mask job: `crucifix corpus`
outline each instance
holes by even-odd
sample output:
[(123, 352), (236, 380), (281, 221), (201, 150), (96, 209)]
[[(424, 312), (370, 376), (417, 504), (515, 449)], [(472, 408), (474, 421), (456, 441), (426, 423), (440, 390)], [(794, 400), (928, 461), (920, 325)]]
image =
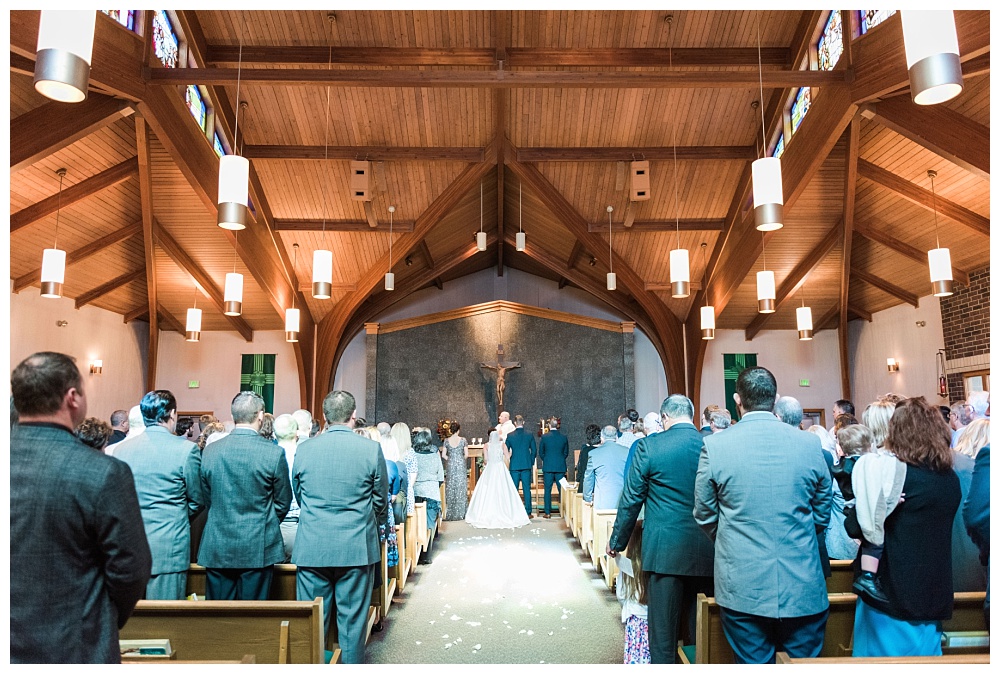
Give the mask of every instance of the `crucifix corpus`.
[(481, 363), (481, 368), (496, 371), (497, 375), (496, 388), (497, 400), (499, 409), (503, 410), (503, 397), (505, 386), (505, 375), (507, 370), (521, 367), (520, 362), (503, 362), (504, 353), (502, 344), (498, 344), (497, 355), (497, 361), (495, 364), (485, 363)]

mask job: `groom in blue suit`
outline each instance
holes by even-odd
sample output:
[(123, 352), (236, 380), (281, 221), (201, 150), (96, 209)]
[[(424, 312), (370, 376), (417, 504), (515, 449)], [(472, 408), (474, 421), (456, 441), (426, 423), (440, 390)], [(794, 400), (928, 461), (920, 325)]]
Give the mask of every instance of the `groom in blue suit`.
[(534, 436), (523, 428), (525, 419), (520, 415), (516, 415), (514, 419), (515, 430), (507, 435), (506, 444), (511, 451), (509, 470), (516, 489), (520, 484), (523, 494), (525, 509), (529, 518), (533, 518), (531, 502), (531, 472), (534, 465), (536, 453), (536, 446)]
[(566, 475), (567, 467), (567, 458), (569, 454), (568, 440), (558, 429), (558, 418), (552, 417), (549, 421), (549, 431), (543, 435), (540, 441), (538, 455), (542, 459), (545, 496), (544, 497), (544, 518), (549, 519), (551, 515), (551, 489), (554, 483), (557, 490), (557, 494), (561, 495), (561, 487), (559, 480)]

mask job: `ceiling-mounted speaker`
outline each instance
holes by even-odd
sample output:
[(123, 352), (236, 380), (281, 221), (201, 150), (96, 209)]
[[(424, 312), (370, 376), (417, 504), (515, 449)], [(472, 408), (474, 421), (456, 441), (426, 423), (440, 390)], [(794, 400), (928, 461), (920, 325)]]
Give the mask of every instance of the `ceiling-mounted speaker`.
[(644, 201), (650, 198), (649, 161), (632, 161), (630, 165), (630, 174), (631, 178), (630, 191), (630, 201)]
[(365, 161), (352, 161), (350, 164), (350, 182), (351, 198), (355, 200), (364, 201), (371, 201), (371, 162)]

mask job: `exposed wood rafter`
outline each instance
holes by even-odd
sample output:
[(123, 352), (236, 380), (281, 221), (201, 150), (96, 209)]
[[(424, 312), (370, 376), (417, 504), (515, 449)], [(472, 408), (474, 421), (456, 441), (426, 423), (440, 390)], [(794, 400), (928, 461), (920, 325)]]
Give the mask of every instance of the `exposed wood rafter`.
[(852, 267), (852, 276), (857, 279), (865, 282), (917, 308), (919, 304), (918, 296), (876, 275), (860, 269), (857, 267)]
[(837, 318), (839, 355), (841, 380), (841, 394), (844, 399), (852, 399), (851, 390), (849, 352), (849, 337), (847, 328), (849, 304), (850, 272), (852, 264), (853, 234), (857, 223), (855, 215), (858, 162), (860, 147), (860, 121), (856, 115), (845, 132), (847, 136), (847, 152), (845, 176), (841, 242), (842, 253), (840, 275), (839, 301), (836, 306), (839, 310)]
[[(519, 147), (517, 151), (517, 162), (535, 162), (548, 161), (552, 162), (627, 161), (638, 160), (661, 161), (673, 161), (673, 147)], [(719, 160), (750, 161), (758, 157), (754, 146), (677, 146), (677, 159), (685, 161), (714, 161)]]
[(139, 170), (140, 199), (142, 218), (145, 267), (147, 271), (147, 300), (149, 312), (149, 347), (147, 361), (147, 389), (155, 389), (158, 355), (158, 338), (159, 329), (157, 308), (159, 304), (157, 295), (155, 248), (156, 224), (153, 212), (152, 169), (149, 126), (141, 115), (136, 115), (135, 124), (137, 155)]
[[(388, 233), (389, 229), (388, 222), (377, 223), (377, 227), (372, 227), (369, 221), (327, 221), (311, 219), (274, 219), (273, 224), (274, 231), (296, 231), (309, 232), (314, 231), (319, 232), (323, 231), (334, 232), (370, 232), (375, 231)], [(393, 220), (393, 233), (413, 232), (414, 221), (401, 221)]]
[(284, 145), (248, 145), (243, 148), (242, 155), (251, 160), (352, 160), (383, 161), (445, 161), (478, 162), (483, 161), (484, 149), (479, 147), (396, 147), (374, 146), (328, 146)]
[[(855, 221), (855, 234), (871, 241), (882, 245), (922, 265), (928, 264), (927, 251), (922, 251), (886, 233), (876, 229), (869, 223), (861, 221)], [(952, 269), (954, 280), (964, 285), (969, 285), (969, 276), (968, 272), (953, 265)]]
[(116, 290), (121, 287), (140, 279), (145, 275), (145, 269), (139, 269), (119, 276), (91, 290), (81, 294), (75, 299), (75, 308), (78, 309)]
[[(651, 221), (642, 221), (634, 220), (630, 226), (626, 226), (625, 222), (613, 222), (611, 227), (612, 231), (631, 232), (651, 232), (674, 231), (678, 229), (687, 232), (710, 231), (723, 231), (725, 224), (725, 219), (706, 218), (702, 219), (661, 220)], [(608, 231), (608, 225), (602, 223), (592, 222), (587, 225), (589, 233), (602, 233)]]

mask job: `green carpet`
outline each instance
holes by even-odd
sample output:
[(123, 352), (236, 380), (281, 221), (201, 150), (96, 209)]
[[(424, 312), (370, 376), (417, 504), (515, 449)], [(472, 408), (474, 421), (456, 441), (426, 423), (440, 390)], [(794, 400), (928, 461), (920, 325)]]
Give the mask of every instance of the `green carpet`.
[(380, 633), (373, 633), (367, 647), (368, 663), (471, 663), (475, 664), (558, 663), (618, 664), (622, 663), (624, 632), (618, 603), (561, 519), (537, 519), (517, 530), (477, 530), (462, 522), (445, 522), (435, 545), (431, 565), (421, 565), (408, 579), (403, 595), (397, 597)]

